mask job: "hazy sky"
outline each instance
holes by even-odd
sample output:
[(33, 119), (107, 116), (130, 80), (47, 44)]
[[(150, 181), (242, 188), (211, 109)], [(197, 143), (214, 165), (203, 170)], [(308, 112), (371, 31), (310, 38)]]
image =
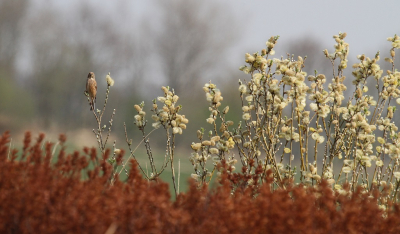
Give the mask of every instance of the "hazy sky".
[(242, 33), (246, 35), (240, 43), (246, 47), (255, 45), (259, 47), (270, 35), (281, 35), (280, 43), (295, 42), (297, 38), (302, 37), (306, 34), (312, 35), (328, 47), (328, 50), (332, 51), (334, 42), (332, 36), (340, 31), (347, 32), (346, 40), (350, 45), (350, 56), (354, 58), (357, 54), (364, 53), (372, 53), (367, 56), (373, 56), (377, 50), (382, 49), (383, 45), (388, 44), (386, 38), (400, 33), (400, 1), (386, 1), (366, 0), (360, 1), (338, 0), (334, 1), (312, 0), (301, 1), (297, 0), (274, 1), (248, 0), (242, 0), (238, 1), (232, 1), (231, 5), (235, 10), (237, 16), (240, 21), (245, 21), (247, 18), (246, 30)]
[[(400, 33), (400, 1), (358, 0), (354, 1), (344, 0), (326, 1), (322, 0), (307, 0), (303, 1), (297, 0), (274, 1), (252, 0), (219, 0), (228, 11), (233, 12), (234, 18), (231, 26), (240, 31), (240, 36), (231, 50), (233, 63), (241, 63), (244, 52), (256, 52), (248, 50), (257, 50), (262, 48), (269, 37), (275, 35), (281, 35), (277, 49), (277, 55), (285, 55), (287, 51), (279, 51), (279, 45), (296, 42), (297, 38), (303, 38), (307, 34), (317, 39), (332, 52), (334, 42), (332, 36), (340, 31), (348, 33), (346, 40), (350, 45), (350, 57), (354, 57), (361, 53), (365, 53), (369, 56), (373, 56), (377, 50), (383, 50), (384, 45), (388, 45), (386, 38)], [(122, 19), (120, 24), (128, 24), (144, 16), (151, 20), (154, 13), (154, 1), (122, 1), (90, 0), (100, 9), (110, 12), (109, 18), (114, 16), (113, 7), (121, 4), (125, 5)], [(65, 8), (74, 1), (64, 1), (56, 3)]]

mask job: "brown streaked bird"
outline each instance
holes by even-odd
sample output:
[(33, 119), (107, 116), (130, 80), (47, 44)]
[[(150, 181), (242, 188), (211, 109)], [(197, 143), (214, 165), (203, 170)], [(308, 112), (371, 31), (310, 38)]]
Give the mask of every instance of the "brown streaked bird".
[(89, 95), (90, 101), (90, 106), (91, 106), (90, 110), (94, 110), (95, 106), (96, 97), (97, 89), (97, 83), (95, 79), (95, 75), (94, 72), (90, 72), (88, 75), (86, 83), (86, 91)]

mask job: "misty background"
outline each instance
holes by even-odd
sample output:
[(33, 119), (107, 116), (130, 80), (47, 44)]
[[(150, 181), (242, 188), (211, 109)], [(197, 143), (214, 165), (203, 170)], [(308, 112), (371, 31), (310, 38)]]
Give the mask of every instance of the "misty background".
[[(306, 1), (260, 1), (196, 0), (103, 1), (0, 0), (0, 133), (10, 129), (15, 142), (21, 142), (24, 131), (45, 132), (48, 138), (55, 141), (59, 133), (66, 133), (68, 140), (76, 147), (97, 145), (92, 129), (97, 127), (84, 93), (87, 74), (91, 71), (95, 73), (98, 86), (97, 108), (103, 106), (106, 88), (105, 75), (110, 72), (116, 83), (111, 89), (107, 110), (103, 118), (106, 125), (113, 109), (116, 109), (111, 140), (116, 140), (121, 148), (124, 144), (123, 122), (127, 125), (130, 138), (140, 142), (140, 136), (133, 123), (135, 112), (133, 105), (144, 101), (149, 123), (147, 132), (151, 131), (151, 101), (162, 94), (161, 86), (171, 86), (180, 97), (179, 101), (183, 108), (182, 112), (189, 120), (188, 128), (178, 141), (180, 146), (190, 149), (190, 143), (196, 140), (196, 130), (202, 127), (210, 128), (205, 120), (209, 115), (207, 102), (201, 87), (210, 80), (220, 88), (224, 97), (223, 106), (229, 105), (231, 120), (237, 121), (241, 118), (240, 102), (237, 87), (238, 80), (249, 78), (237, 68), (244, 64), (244, 54), (257, 52), (264, 48), (269, 37), (279, 35), (275, 57), (280, 58), (288, 53), (307, 57), (305, 70), (311, 75), (315, 69), (331, 78), (331, 65), (322, 52), (325, 48), (332, 52), (334, 43), (332, 37), (340, 31), (349, 34), (345, 40), (350, 44), (349, 67), (347, 71), (347, 85), (351, 82), (351, 65), (356, 62), (356, 56), (363, 53), (372, 58), (379, 49), (383, 58), (388, 56), (390, 45), (385, 39), (400, 32), (399, 1)], [(152, 135), (156, 142), (162, 135), (161, 130)], [(381, 67), (386, 70), (382, 58)]]

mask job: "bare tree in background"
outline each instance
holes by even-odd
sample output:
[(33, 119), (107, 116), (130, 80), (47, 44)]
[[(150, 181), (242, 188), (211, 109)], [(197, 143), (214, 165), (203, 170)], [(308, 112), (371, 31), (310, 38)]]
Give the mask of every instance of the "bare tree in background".
[[(83, 92), (88, 71), (94, 71), (99, 80), (98, 85), (102, 91), (102, 76), (110, 72), (116, 83), (111, 94), (109, 105), (117, 107), (116, 122), (130, 121), (130, 107), (139, 101), (134, 100), (138, 89), (143, 91), (143, 79), (154, 80), (160, 76), (151, 76), (158, 65), (163, 68), (158, 73), (167, 80), (165, 85), (169, 85), (181, 94), (191, 86), (196, 86), (199, 93), (201, 93), (201, 83), (211, 78), (215, 80), (219, 70), (225, 73), (229, 60), (224, 53), (231, 45), (237, 26), (230, 17), (229, 8), (212, 1), (177, 0), (169, 1), (157, 1), (156, 14), (145, 16), (136, 22), (130, 22), (127, 16), (132, 11), (127, 11), (121, 3), (119, 10), (105, 12), (92, 3), (77, 1), (68, 8), (58, 8), (56, 3), (38, 1), (27, 4), (24, 0), (8, 1), (0, 0), (0, 12), (5, 12), (0, 18), (11, 17), (9, 22), (0, 20), (0, 68), (11, 68), (11, 62), (22, 50), (25, 63), (23, 67), (28, 64), (25, 75), (23, 91), (29, 94), (30, 105), (39, 126), (47, 128), (53, 126), (70, 129), (89, 125), (91, 118)], [(104, 93), (99, 92), (98, 102)], [(137, 27), (138, 22), (148, 22)], [(10, 75), (12, 81), (16, 80), (14, 75)], [(18, 42), (21, 37), (23, 46)], [(191, 88), (186, 94), (193, 93)], [(0, 109), (0, 126), (2, 113)], [(28, 109), (22, 106), (21, 110)]]
[(11, 1), (7, 0), (0, 0), (0, 69), (3, 74), (6, 73), (10, 76), (14, 76), (15, 75), (14, 71), (15, 61), (18, 49), (20, 45), (21, 25), (22, 22), (25, 17), (28, 6), (28, 0), (15, 0)]
[(194, 91), (188, 87), (201, 87), (198, 83), (204, 82), (204, 78), (217, 69), (224, 69), (225, 64), (224, 52), (231, 46), (234, 35), (235, 25), (232, 20), (229, 11), (226, 6), (219, 5), (218, 2), (212, 1), (174, 0), (172, 1), (158, 1), (158, 8), (160, 15), (159, 23), (154, 30), (153, 35), (156, 51), (155, 51), (162, 66), (163, 74), (167, 80), (165, 84), (172, 87), (180, 94), (187, 90), (187, 94)]
[[(87, 72), (95, 71), (99, 80), (98, 84), (100, 91), (105, 84), (101, 79), (109, 72), (116, 76), (116, 71), (124, 70), (124, 65), (134, 56), (129, 34), (125, 34), (108, 18), (98, 13), (92, 6), (85, 3), (79, 3), (72, 14), (68, 16), (68, 12), (61, 12), (51, 7), (36, 13), (30, 21), (26, 35), (30, 44), (33, 70), (30, 76), (31, 89), (36, 98), (37, 106), (37, 115), (40, 119), (40, 125), (48, 126), (52, 123), (66, 127), (87, 126), (91, 116), (88, 110), (88, 105), (83, 94)], [(114, 91), (112, 101), (118, 100), (118, 93)], [(124, 82), (121, 77), (120, 82)]]
[(0, 132), (7, 130), (13, 130), (18, 127), (22, 121), (26, 121), (31, 115), (32, 112), (31, 101), (28, 94), (21, 89), (18, 82), (17, 77), (16, 63), (18, 50), (20, 48), (21, 44), (20, 36), (22, 32), (22, 24), (25, 18), (29, 4), (27, 0), (15, 0), (11, 1), (7, 0), (0, 0)]

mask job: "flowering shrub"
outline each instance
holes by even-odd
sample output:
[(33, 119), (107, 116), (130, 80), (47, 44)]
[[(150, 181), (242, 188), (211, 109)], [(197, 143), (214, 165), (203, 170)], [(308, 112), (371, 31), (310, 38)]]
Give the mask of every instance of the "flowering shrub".
[[(232, 189), (251, 187), (256, 191), (258, 186), (268, 180), (267, 171), (272, 170), (273, 188), (286, 188), (286, 182), (296, 180), (307, 186), (312, 186), (325, 179), (338, 193), (347, 193), (342, 185), (349, 184), (349, 192), (355, 192), (359, 184), (368, 192), (376, 188), (386, 195), (379, 198), (380, 207), (385, 210), (391, 202), (397, 202), (400, 183), (399, 159), (400, 153), (400, 142), (398, 136), (398, 128), (393, 120), (396, 108), (394, 101), (400, 105), (400, 72), (395, 69), (395, 50), (400, 48), (400, 38), (396, 35), (387, 39), (391, 43), (390, 56), (384, 60), (392, 66), (384, 75), (378, 63), (380, 59), (379, 51), (372, 59), (362, 55), (357, 56), (358, 62), (353, 65), (353, 91), (346, 103), (344, 93), (348, 89), (344, 83), (344, 70), (348, 68), (349, 44), (344, 41), (347, 33), (340, 33), (333, 37), (336, 43), (331, 54), (327, 49), (322, 52), (332, 65), (331, 82), (327, 84), (327, 76), (316, 71), (310, 75), (302, 70), (306, 65), (306, 58), (290, 56), (286, 58), (271, 58), (275, 53), (274, 48), (280, 37), (271, 37), (266, 44), (266, 48), (253, 54), (245, 53), (245, 65), (239, 69), (249, 75), (249, 80), (239, 81), (238, 91), (241, 101), (242, 121), (235, 123), (229, 119), (229, 106), (222, 106), (223, 95), (216, 85), (210, 82), (203, 87), (209, 106), (210, 116), (205, 121), (211, 125), (211, 130), (207, 131), (203, 128), (197, 131), (198, 141), (191, 144), (192, 152), (189, 159), (194, 169), (192, 176), (200, 187), (219, 175), (218, 165), (223, 161), (227, 164), (227, 173), (233, 174), (239, 163), (243, 176), (241, 180), (231, 180)], [(174, 162), (175, 152), (175, 135), (183, 133), (189, 120), (180, 113), (182, 107), (176, 103), (179, 98), (172, 88), (162, 87), (163, 95), (154, 100), (152, 107), (153, 130), (146, 135), (145, 129), (147, 122), (143, 102), (135, 107), (136, 112), (135, 123), (142, 134), (150, 164), (151, 172), (146, 172), (139, 164), (139, 168), (148, 180), (157, 179), (167, 166), (171, 166), (173, 186), (176, 196), (179, 192), (179, 173), (176, 181)], [(157, 128), (162, 128), (166, 134), (166, 147), (164, 161), (159, 170), (156, 168), (148, 136)], [(108, 130), (107, 137), (101, 137), (107, 126), (101, 127), (101, 117), (106, 107), (110, 84), (108, 74), (107, 79), (108, 88), (105, 103), (102, 111), (93, 112), (98, 123), (98, 129), (94, 130), (103, 156), (112, 124), (113, 112)], [(126, 141), (131, 154), (120, 167), (116, 164), (115, 152), (119, 152), (114, 143), (114, 155), (109, 161), (113, 166), (114, 176), (125, 170), (130, 158), (135, 158), (135, 150), (131, 148), (132, 141), (128, 137), (125, 126)], [(374, 96), (367, 86), (367, 78), (374, 79), (378, 93)], [(157, 101), (161, 103), (162, 107), (158, 106)]]
[[(109, 179), (113, 172), (112, 167), (106, 160), (111, 151), (106, 150), (104, 159), (98, 160), (96, 149), (85, 148), (82, 155), (78, 152), (66, 154), (64, 148), (65, 136), (60, 136), (61, 151), (55, 156), (52, 150), (54, 144), (43, 142), (44, 136), (42, 133), (34, 142), (29, 131), (25, 136), (23, 151), (19, 155), (17, 151), (8, 149), (10, 134), (4, 133), (0, 139), (0, 233), (196, 233), (374, 233), (398, 233), (400, 229), (400, 210), (398, 204), (390, 203), (385, 211), (379, 208), (377, 199), (382, 195), (376, 188), (371, 193), (360, 187), (356, 188), (353, 193), (349, 193), (350, 186), (342, 186), (346, 193), (333, 192), (326, 180), (313, 187), (300, 185), (296, 186), (287, 181), (285, 189), (270, 190), (274, 182), (271, 169), (266, 172), (266, 179), (255, 195), (252, 187), (245, 187), (232, 193), (231, 181), (241, 179), (244, 175), (240, 173), (234, 174), (228, 172), (230, 166), (223, 159), (218, 169), (221, 173), (220, 186), (209, 191), (206, 186), (198, 187), (194, 180), (190, 180), (190, 188), (188, 192), (179, 194), (176, 200), (172, 202), (167, 184), (158, 180), (148, 180), (141, 175), (136, 162), (132, 159), (127, 181), (123, 182), (116, 178), (111, 186)], [(122, 150), (117, 156), (117, 163), (121, 164)], [(260, 169), (256, 175), (264, 173)]]
[[(392, 66), (382, 78), (383, 72), (377, 63), (380, 59), (379, 52), (371, 59), (363, 55), (357, 56), (359, 62), (353, 65), (353, 93), (345, 103), (344, 91), (348, 88), (343, 84), (346, 78), (343, 74), (348, 62), (349, 44), (344, 41), (347, 33), (340, 33), (333, 37), (336, 43), (334, 52), (322, 51), (332, 64), (331, 82), (327, 84), (327, 75), (316, 73), (308, 76), (303, 70), (306, 59), (299, 56), (296, 61), (293, 55), (286, 58), (271, 58), (275, 53), (274, 49), (279, 37), (271, 37), (266, 44), (266, 48), (257, 53), (244, 55), (246, 64), (239, 69), (250, 76), (248, 80), (240, 81), (238, 90), (242, 103), (242, 121), (235, 124), (227, 116), (230, 107), (221, 107), (223, 98), (220, 91), (215, 84), (208, 83), (203, 87), (209, 104), (210, 115), (207, 121), (211, 126), (211, 130), (206, 135), (204, 129), (200, 130), (197, 135), (199, 141), (192, 144), (193, 153), (190, 158), (196, 172), (192, 176), (201, 184), (208, 183), (217, 170), (218, 163), (225, 159), (229, 168), (228, 172), (233, 173), (236, 163), (240, 162), (245, 179), (241, 186), (264, 183), (267, 179), (267, 171), (271, 170), (274, 188), (285, 188), (285, 181), (297, 179), (304, 185), (314, 185), (325, 179), (338, 193), (347, 193), (342, 184), (348, 184), (350, 192), (354, 192), (360, 184), (367, 192), (377, 188), (385, 193), (380, 198), (381, 209), (385, 209), (391, 201), (397, 202), (400, 176), (399, 164), (400, 150), (399, 131), (393, 119), (396, 108), (394, 101), (400, 104), (400, 73), (394, 66), (395, 50), (400, 48), (400, 38), (396, 35), (387, 40), (391, 42), (390, 57), (384, 59)], [(378, 93), (376, 101), (366, 85), (368, 77), (374, 79)], [(211, 159), (214, 164), (210, 167), (205, 166)], [(232, 185), (234, 190), (239, 185)]]

